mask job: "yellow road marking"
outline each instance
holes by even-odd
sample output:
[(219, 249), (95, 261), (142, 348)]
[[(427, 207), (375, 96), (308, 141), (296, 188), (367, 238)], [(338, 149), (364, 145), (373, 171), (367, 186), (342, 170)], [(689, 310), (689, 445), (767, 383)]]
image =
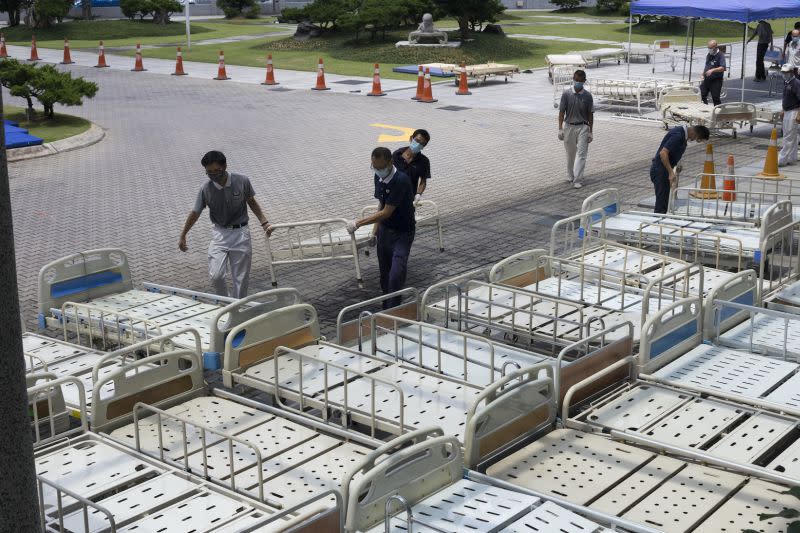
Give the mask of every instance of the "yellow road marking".
[(411, 128), (400, 126), (391, 125), (376, 123), (369, 125), (372, 127), (395, 131), (400, 133), (394, 135), (381, 133), (378, 138), (378, 142), (407, 142), (415, 130), (415, 128)]

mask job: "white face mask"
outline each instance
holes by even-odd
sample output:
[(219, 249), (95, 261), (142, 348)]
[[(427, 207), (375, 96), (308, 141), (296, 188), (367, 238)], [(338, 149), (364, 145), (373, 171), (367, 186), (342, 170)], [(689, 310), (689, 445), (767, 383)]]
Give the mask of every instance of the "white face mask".
[(390, 165), (383, 169), (376, 169), (373, 167), (370, 168), (379, 179), (384, 179), (391, 173), (392, 167), (391, 165)]

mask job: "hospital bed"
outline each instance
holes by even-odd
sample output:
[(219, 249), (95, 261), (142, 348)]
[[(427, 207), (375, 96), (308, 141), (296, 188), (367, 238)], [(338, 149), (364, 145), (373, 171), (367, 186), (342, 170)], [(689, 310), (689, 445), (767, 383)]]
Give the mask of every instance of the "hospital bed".
[[(636, 438), (628, 431), (604, 435), (576, 428), (577, 422), (570, 418), (561, 418), (567, 425), (542, 434), (537, 440), (498, 460), (489, 461), (485, 479), (501, 487), (551, 496), (638, 524), (642, 527), (672, 533), (695, 531), (737, 531), (754, 526), (765, 531), (785, 531), (788, 518), (760, 524), (758, 513), (778, 513), (785, 507), (792, 508), (796, 499), (785, 492), (792, 478), (781, 473), (740, 462), (711, 458), (708, 453), (663, 442), (655, 438)], [(550, 394), (548, 423), (538, 427), (554, 428), (556, 420), (557, 395)], [(571, 405), (570, 394), (579, 392), (580, 384), (571, 389), (564, 401), (565, 410)], [(616, 365), (630, 367), (632, 359), (628, 356)], [(580, 341), (591, 345), (592, 338)]]
[(734, 102), (724, 103), (714, 106), (701, 103), (697, 89), (675, 89), (664, 93), (659, 97), (658, 110), (665, 127), (668, 128), (670, 124), (683, 123), (706, 126), (711, 130), (731, 129), (734, 139), (737, 135), (737, 123), (740, 126), (748, 122), (751, 129), (755, 126), (757, 119), (755, 104), (744, 102)]
[(569, 71), (571, 77), (576, 69), (582, 69), (587, 67), (587, 62), (581, 54), (549, 54), (545, 56), (545, 60), (548, 66), (548, 73), (549, 77), (553, 82), (557, 70), (563, 73)]
[(355, 472), (360, 476), (347, 485), (348, 506), (345, 531), (390, 532), (431, 531), (447, 533), (503, 531), (509, 533), (528, 531), (556, 531), (591, 533), (611, 531), (602, 525), (624, 526), (627, 531), (653, 532), (612, 516), (567, 503), (555, 503), (554, 499), (493, 486), (478, 472), (466, 470), (457, 449), (459, 445), (453, 438), (444, 436), (437, 427), (419, 431), (428, 435), (424, 440), (379, 462), (367, 457)]
[(758, 307), (732, 302), (714, 301), (715, 326), (720, 317), (740, 315), (742, 322), (724, 332), (715, 327), (712, 339), (715, 344), (768, 356), (787, 361), (800, 362), (800, 315), (796, 306), (779, 306), (778, 309)]
[(782, 124), (782, 100), (776, 100), (766, 103), (756, 104), (756, 118), (757, 122), (770, 124), (777, 128), (780, 128)]
[(627, 57), (627, 50), (619, 47), (606, 47), (597, 49), (567, 52), (567, 55), (581, 56), (586, 64), (595, 63), (598, 68), (602, 60), (612, 60), (620, 64), (622, 60)]
[[(281, 509), (208, 482), (197, 475), (179, 470), (120, 444), (107, 436), (88, 431), (84, 415), (80, 426), (44, 436), (36, 432), (34, 457), (38, 489), (40, 530), (45, 531), (95, 532), (100, 531), (154, 531), (239, 532), (254, 531), (275, 532), (291, 530), (305, 533), (342, 531), (343, 503), (338, 491), (330, 490), (292, 506)], [(33, 402), (42, 395), (55, 396), (62, 385), (75, 381), (70, 376), (38, 384), (28, 389), (29, 401)], [(57, 411), (57, 402), (50, 402), (44, 418), (53, 419)], [(330, 498), (334, 503), (320, 504)]]
[[(505, 82), (516, 73), (519, 73), (519, 65), (495, 63), (486, 63), (484, 64), (466, 65), (465, 68), (468, 79), (476, 80), (481, 84), (485, 84), (489, 76), (504, 77)], [(459, 84), (458, 76), (460, 75), (461, 69), (460, 65), (450, 64), (446, 64), (441, 67), (442, 71), (452, 74), (456, 77), (455, 81), (455, 85)]]
[[(529, 413), (525, 406), (536, 388), (525, 385), (539, 379), (528, 367), (510, 370), (490, 384), (475, 383), (448, 375), (420, 362), (386, 355), (377, 350), (374, 355), (320, 340), (318, 320), (314, 308), (305, 303), (273, 311), (268, 316), (276, 329), (268, 336), (251, 336), (248, 332), (239, 346), (226, 346), (223, 382), (227, 387), (241, 386), (272, 395), (283, 410), (300, 415), (313, 416), (333, 427), (347, 427), (351, 424), (375, 438), (385, 435), (400, 435), (422, 427), (434, 420), (449, 434), (463, 441), (479, 420), (481, 432), (496, 434), (499, 426), (507, 429), (504, 433), (496, 435), (495, 445), (499, 448), (527, 435), (528, 429), (523, 422)], [(477, 372), (468, 379), (480, 379)]]
[(689, 261), (698, 261), (713, 268), (723, 268), (738, 271), (751, 268), (756, 270), (762, 278), (768, 273), (766, 268), (771, 255), (789, 257), (797, 254), (797, 231), (800, 227), (800, 221), (793, 220), (791, 203), (787, 201), (777, 203), (766, 210), (758, 227), (751, 223), (709, 218), (686, 217), (676, 215), (639, 212), (621, 212), (622, 203), (617, 189), (605, 189), (591, 195), (583, 201), (582, 210), (595, 236), (643, 248)]
[[(275, 267), (280, 265), (334, 261), (353, 261), (355, 266), (356, 279), (360, 287), (363, 282), (358, 252), (363, 249), (368, 255), (373, 226), (360, 227), (352, 234), (347, 231), (348, 219), (340, 218), (329, 219), (272, 224), (273, 232), (266, 240), (268, 263), (272, 285), (277, 286)], [(439, 250), (444, 251), (440, 214), (437, 204), (429, 200), (421, 200), (415, 204), (415, 216), (417, 228), (435, 226), (437, 231)], [(362, 208), (361, 219), (377, 211), (375, 205)]]
[[(105, 350), (115, 346), (134, 344), (150, 337), (163, 335), (185, 328), (192, 328), (200, 333), (203, 352), (208, 366), (215, 367), (226, 333), (234, 326), (258, 316), (269, 310), (301, 301), (299, 293), (293, 289), (280, 289), (262, 292), (238, 300), (166, 286), (145, 283), (142, 289), (133, 289), (127, 255), (119, 249), (97, 249), (68, 256), (47, 264), (40, 270), (38, 281), (40, 326), (61, 330), (65, 338), (86, 336), (89, 345), (99, 342)], [(194, 338), (189, 334), (185, 338), (173, 337), (171, 342), (193, 347)], [(252, 321), (250, 327), (262, 327)]]

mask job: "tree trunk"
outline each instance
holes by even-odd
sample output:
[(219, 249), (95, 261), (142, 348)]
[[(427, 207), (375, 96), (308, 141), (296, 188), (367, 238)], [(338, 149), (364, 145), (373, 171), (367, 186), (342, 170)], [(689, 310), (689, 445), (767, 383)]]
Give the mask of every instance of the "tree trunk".
[(26, 96), (27, 103), (27, 107), (25, 111), (26, 117), (26, 118), (29, 122), (35, 119), (35, 110), (33, 106), (33, 101), (31, 97), (30, 96)]
[(469, 35), (469, 20), (467, 16), (463, 16), (458, 18), (459, 30), (461, 39), (466, 40)]
[(82, 18), (86, 20), (92, 20), (92, 9), (91, 0), (82, 0), (81, 2)]

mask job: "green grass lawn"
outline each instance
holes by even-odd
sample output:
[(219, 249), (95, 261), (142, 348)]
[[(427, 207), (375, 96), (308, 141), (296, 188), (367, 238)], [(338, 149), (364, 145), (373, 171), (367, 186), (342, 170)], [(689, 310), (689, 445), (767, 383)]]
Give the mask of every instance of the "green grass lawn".
[[(362, 39), (359, 46), (355, 46), (350, 37), (331, 37), (303, 42), (296, 41), (291, 38), (275, 38), (226, 44), (224, 48), (226, 63), (249, 66), (264, 67), (267, 55), (273, 54), (275, 68), (312, 72), (316, 70), (318, 57), (324, 58), (326, 72), (354, 76), (371, 76), (373, 63), (380, 63), (383, 77), (398, 79), (415, 79), (417, 75), (407, 75), (390, 72), (393, 66), (435, 62), (458, 63), (465, 59), (468, 63), (480, 63), (491, 61), (514, 63), (526, 68), (544, 65), (544, 55), (589, 47), (569, 43), (528, 41), (487, 35), (477, 35), (474, 42), (466, 43), (459, 49), (440, 49), (396, 48), (394, 44), (401, 36), (395, 35), (385, 42), (370, 43)], [(217, 63), (220, 46), (216, 45), (194, 46), (183, 54), (184, 60), (211, 63)], [(145, 62), (147, 57), (174, 59), (175, 51), (168, 49), (148, 49), (145, 54)]]
[[(109, 20), (81, 21), (64, 22), (51, 28), (36, 31), (37, 45), (46, 48), (63, 48), (63, 38), (69, 38), (71, 48), (96, 48), (99, 40), (103, 40), (106, 47), (133, 46), (138, 42), (144, 45), (180, 45), (185, 43), (185, 26), (183, 22), (175, 22), (165, 25), (158, 25), (148, 21)], [(284, 31), (286, 30), (268, 22), (266, 18), (246, 24), (241, 21), (212, 20), (200, 22), (191, 22), (192, 42), (205, 39), (214, 39), (245, 35), (253, 35)], [(33, 30), (22, 26), (12, 28), (5, 28), (4, 32), (7, 42), (12, 44), (29, 45)]]
[(52, 120), (45, 119), (40, 116), (35, 119), (31, 122), (27, 121), (24, 109), (19, 107), (9, 106), (4, 106), (3, 110), (4, 118), (19, 123), (19, 126), (28, 130), (31, 135), (42, 138), (46, 142), (51, 142), (80, 134), (88, 130), (92, 126), (90, 122), (82, 118), (57, 112)]

